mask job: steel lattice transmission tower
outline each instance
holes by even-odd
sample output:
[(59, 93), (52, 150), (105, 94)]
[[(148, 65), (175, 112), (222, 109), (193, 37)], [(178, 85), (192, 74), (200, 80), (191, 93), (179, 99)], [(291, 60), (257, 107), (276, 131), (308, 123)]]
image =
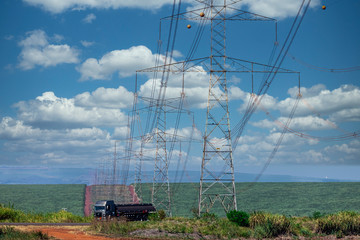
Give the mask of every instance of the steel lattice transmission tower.
[(168, 174), (168, 166), (169, 164), (167, 151), (166, 132), (166, 103), (158, 105), (159, 111), (160, 116), (158, 116), (157, 121), (155, 132), (156, 144), (156, 150), (154, 170), (153, 184), (152, 193), (152, 203), (159, 209), (163, 209), (167, 214), (171, 216), (171, 207), (170, 188)]
[[(224, 0), (224, 5), (220, 6), (216, 6), (212, 0), (210, 7), (211, 41), (210, 70), (209, 90), (208, 95), (206, 119), (202, 162), (201, 167), (200, 189), (199, 202), (199, 215), (205, 208), (206, 212), (210, 210), (216, 201), (220, 201), (226, 212), (230, 209), (237, 209), (232, 150), (231, 137), (230, 118), (228, 100), (228, 93), (226, 73), (226, 0)], [(210, 166), (212, 162), (220, 160), (223, 167), (220, 172), (216, 172)], [(214, 139), (219, 140), (219, 142), (213, 142)]]

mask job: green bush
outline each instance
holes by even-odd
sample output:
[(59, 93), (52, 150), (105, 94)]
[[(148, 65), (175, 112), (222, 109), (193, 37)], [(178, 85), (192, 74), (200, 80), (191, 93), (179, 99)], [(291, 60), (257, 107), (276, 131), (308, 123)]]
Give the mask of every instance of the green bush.
[(311, 218), (316, 219), (318, 219), (326, 215), (324, 214), (323, 214), (319, 211), (315, 211), (315, 213), (314, 211), (311, 217)]
[(229, 220), (230, 221), (235, 223), (240, 226), (247, 227), (249, 226), (249, 219), (250, 215), (247, 213), (243, 211), (239, 211), (233, 210), (227, 213), (227, 217)]
[(163, 210), (162, 209), (158, 210), (158, 211), (154, 213), (150, 213), (148, 219), (151, 221), (161, 221), (165, 219), (166, 217), (166, 212)]
[(23, 219), (24, 215), (21, 211), (13, 209), (14, 208), (3, 207), (5, 206), (0, 206), (0, 221), (17, 222), (21, 221)]
[(338, 212), (340, 213), (330, 215), (317, 219), (316, 226), (316, 232), (320, 233), (329, 234), (335, 234), (339, 236), (346, 235), (359, 235), (360, 233), (360, 215), (359, 213), (351, 212)]

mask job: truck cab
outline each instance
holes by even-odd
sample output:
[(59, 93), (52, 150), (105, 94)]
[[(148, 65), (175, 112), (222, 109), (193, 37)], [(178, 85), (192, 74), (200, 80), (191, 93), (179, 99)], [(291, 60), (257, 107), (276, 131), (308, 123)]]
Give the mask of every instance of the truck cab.
[(94, 217), (101, 220), (102, 219), (106, 220), (104, 219), (111, 217), (115, 217), (116, 210), (116, 206), (113, 200), (100, 200), (102, 201), (97, 201), (94, 206)]

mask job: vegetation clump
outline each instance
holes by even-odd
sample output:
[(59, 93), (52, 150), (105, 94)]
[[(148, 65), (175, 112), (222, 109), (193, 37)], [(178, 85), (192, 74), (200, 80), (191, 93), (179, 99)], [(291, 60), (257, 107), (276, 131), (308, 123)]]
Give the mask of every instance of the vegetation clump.
[(227, 213), (227, 217), (229, 220), (230, 221), (235, 223), (240, 226), (247, 227), (249, 226), (249, 219), (250, 215), (246, 212), (242, 211), (232, 210)]

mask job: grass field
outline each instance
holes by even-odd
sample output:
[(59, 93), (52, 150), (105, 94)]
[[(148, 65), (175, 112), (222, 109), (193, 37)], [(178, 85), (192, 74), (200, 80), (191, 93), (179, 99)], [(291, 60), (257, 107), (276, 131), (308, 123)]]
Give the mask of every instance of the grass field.
[[(249, 188), (249, 183), (236, 183), (238, 210), (250, 212), (257, 211), (263, 211), (291, 216), (310, 216), (316, 211), (323, 213), (333, 213), (341, 211), (360, 211), (360, 182), (344, 182), (340, 183), (336, 182), (320, 183), (257, 183)], [(193, 215), (191, 209), (197, 207), (199, 184), (187, 183), (171, 184), (172, 194), (172, 210), (173, 216), (184, 216), (188, 217)], [(143, 184), (144, 203), (151, 201), (151, 196), (150, 192), (151, 184)], [(226, 216), (219, 205), (212, 210), (219, 216)]]
[[(238, 209), (249, 212), (258, 211), (264, 211), (268, 212), (294, 216), (310, 216), (316, 211), (323, 213), (333, 213), (341, 211), (360, 211), (360, 182), (352, 182), (336, 183), (333, 182), (329, 183), (258, 183), (247, 190), (249, 183), (236, 183), (237, 195)], [(28, 212), (56, 212), (66, 207), (68, 211), (77, 215), (83, 216), (85, 185), (0, 185), (0, 203), (6, 205), (13, 203), (15, 208)], [(172, 194), (172, 210), (173, 216), (193, 217), (191, 209), (197, 207), (198, 195), (198, 188), (199, 184), (191, 183), (182, 183), (180, 184), (171, 184)], [(143, 183), (143, 202), (151, 202), (151, 194), (150, 189), (152, 185)], [(219, 216), (226, 216), (220, 207), (218, 206), (212, 210)]]
[(65, 208), (73, 214), (83, 216), (85, 185), (83, 184), (58, 184), (53, 185), (0, 185), (0, 203), (5, 204), (3, 205), (13, 204), (15, 208), (27, 212), (42, 213), (57, 212), (63, 208)]

